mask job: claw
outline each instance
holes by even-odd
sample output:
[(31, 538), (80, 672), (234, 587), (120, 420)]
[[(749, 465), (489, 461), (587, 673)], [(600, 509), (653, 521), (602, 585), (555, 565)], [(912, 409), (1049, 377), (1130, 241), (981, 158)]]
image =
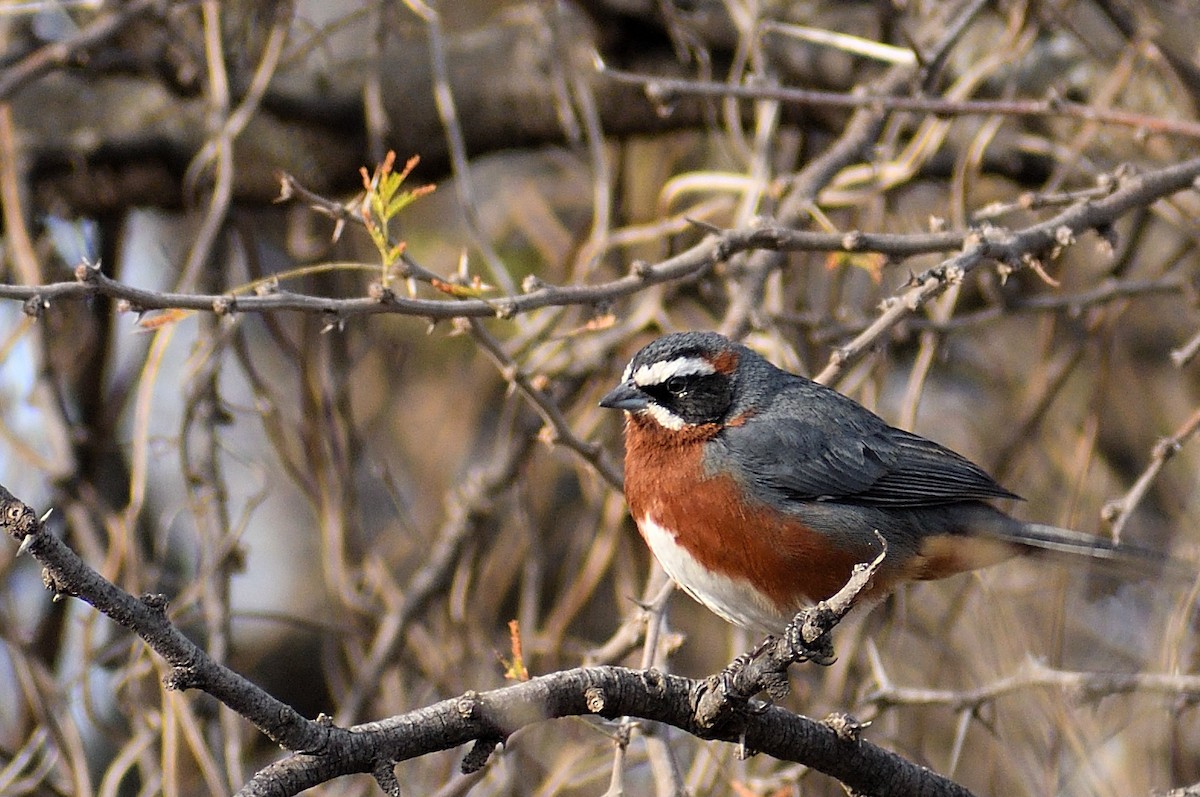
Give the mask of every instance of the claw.
[(784, 638), (790, 653), (796, 662), (810, 661), (821, 666), (829, 666), (836, 662), (837, 658), (828, 633), (823, 634), (811, 642), (805, 639), (804, 630), (802, 624), (796, 621), (801, 619), (801, 614), (786, 626)]

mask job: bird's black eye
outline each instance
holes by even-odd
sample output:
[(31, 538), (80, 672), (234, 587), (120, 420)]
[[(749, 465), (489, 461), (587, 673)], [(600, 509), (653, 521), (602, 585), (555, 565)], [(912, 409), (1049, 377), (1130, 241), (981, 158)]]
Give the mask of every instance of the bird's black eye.
[(682, 376), (672, 376), (666, 380), (665, 386), (670, 393), (677, 396), (683, 395), (686, 391), (687, 387), (687, 379)]

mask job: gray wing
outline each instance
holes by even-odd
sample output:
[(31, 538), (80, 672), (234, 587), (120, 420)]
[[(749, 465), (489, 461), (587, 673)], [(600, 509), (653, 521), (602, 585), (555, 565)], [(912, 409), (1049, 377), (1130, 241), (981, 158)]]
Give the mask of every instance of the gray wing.
[(735, 458), (754, 486), (785, 500), (826, 501), (897, 507), (919, 507), (983, 499), (1016, 497), (970, 460), (930, 440), (890, 426), (864, 408), (838, 395), (839, 402), (831, 407), (807, 407), (801, 415), (768, 413), (751, 424), (726, 429), (727, 454)]

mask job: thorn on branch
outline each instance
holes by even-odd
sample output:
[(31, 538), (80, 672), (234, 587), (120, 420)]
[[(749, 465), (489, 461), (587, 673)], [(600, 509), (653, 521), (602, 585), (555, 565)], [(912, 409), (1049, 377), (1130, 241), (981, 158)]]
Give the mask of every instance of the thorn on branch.
[[(1023, 257), (1026, 267), (1030, 268), (1044, 283), (1051, 287), (1056, 288), (1061, 287), (1061, 282), (1048, 274), (1041, 259), (1028, 254)], [(1052, 255), (1052, 257), (1057, 257), (1058, 252), (1056, 247), (1056, 251)]]
[(326, 313), (326, 319), (325, 323), (321, 329), (319, 334), (326, 334), (333, 331), (343, 332), (345, 328), (345, 318), (338, 313), (330, 311)]
[(396, 297), (395, 292), (392, 288), (377, 281), (372, 281), (368, 288), (368, 295), (372, 300), (385, 305), (393, 303)]
[(653, 272), (649, 263), (644, 260), (637, 259), (632, 262), (630, 270), (632, 274), (640, 280), (645, 281), (651, 276)]
[(280, 194), (274, 199), (274, 203), (282, 203), (288, 201), (295, 195), (294, 186), (294, 179), (288, 173), (281, 171), (277, 171), (275, 175), (280, 184)]
[(142, 595), (140, 599), (145, 605), (156, 613), (165, 616), (167, 607), (169, 602), (166, 595), (159, 593), (147, 593)]
[(720, 234), (724, 231), (722, 228), (704, 220), (684, 215), (684, 220), (688, 223), (706, 232), (714, 234)]
[(92, 284), (96, 283), (100, 280), (101, 272), (101, 265), (99, 261), (94, 263), (84, 258), (80, 263), (75, 266), (74, 275), (77, 281), (87, 284)]
[[(48, 568), (43, 568), (42, 575), (43, 586), (52, 593), (52, 602), (59, 602), (65, 597), (69, 597), (73, 594), (67, 588)], [(26, 540), (33, 539), (34, 535), (30, 535)], [(32, 544), (28, 547), (32, 548)]]
[(1200, 334), (1196, 334), (1187, 342), (1183, 345), (1171, 351), (1170, 356), (1172, 363), (1176, 368), (1180, 368), (1188, 364), (1200, 351)]
[(857, 742), (862, 740), (862, 731), (870, 726), (871, 722), (860, 722), (851, 715), (839, 712), (829, 714), (820, 722), (832, 730), (841, 741)]

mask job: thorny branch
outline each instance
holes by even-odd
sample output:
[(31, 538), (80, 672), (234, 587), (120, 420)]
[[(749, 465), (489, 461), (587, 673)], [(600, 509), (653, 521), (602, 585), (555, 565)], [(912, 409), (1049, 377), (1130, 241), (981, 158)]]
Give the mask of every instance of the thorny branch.
[(1122, 180), (1108, 197), (1081, 202), (1045, 221), (1012, 233), (985, 228), (964, 241), (964, 252), (910, 279), (913, 287), (884, 301), (882, 314), (865, 330), (848, 343), (838, 348), (815, 381), (827, 383), (869, 349), (885, 332), (983, 262), (997, 262), (1009, 270), (1040, 266), (1040, 259), (1057, 257), (1062, 249), (1074, 243), (1078, 235), (1089, 230), (1108, 230), (1124, 211), (1132, 207), (1145, 205), (1160, 197), (1194, 186), (1200, 174), (1200, 159), (1193, 160)]
[[(290, 796), (344, 774), (371, 773), (386, 787), (393, 763), (474, 742), (471, 768), (482, 765), (489, 751), (521, 727), (550, 718), (591, 715), (612, 719), (629, 716), (666, 723), (697, 736), (740, 743), (743, 748), (802, 763), (829, 774), (859, 792), (881, 795), (917, 794), (970, 795), (963, 787), (860, 738), (863, 725), (844, 715), (832, 715), (819, 723), (775, 706), (758, 705), (751, 710), (731, 710), (731, 701), (743, 703), (759, 688), (785, 689), (787, 665), (827, 646), (828, 635), (867, 586), (887, 551), (868, 565), (859, 565), (842, 591), (807, 614), (802, 614), (784, 639), (772, 639), (727, 672), (702, 682), (658, 672), (607, 666), (565, 670), (490, 692), (470, 693), (387, 719), (341, 729), (325, 718), (311, 722), (210, 657), (170, 624), (162, 595), (136, 598), (102, 578), (50, 531), (31, 509), (0, 485), (0, 526), (45, 567), (45, 583), (56, 595), (77, 597), (137, 634), (175, 668), (166, 681), (168, 688), (205, 690), (255, 723), (263, 732), (295, 754), (261, 770), (238, 793), (247, 797)], [(943, 703), (954, 706), (977, 705), (1019, 688), (1050, 685), (1096, 695), (1133, 691), (1184, 694), (1200, 693), (1200, 683), (1186, 676), (1111, 675), (1059, 672), (1030, 664), (1025, 671), (969, 693), (884, 687), (867, 698), (877, 704)]]
[(574, 451), (597, 471), (610, 485), (618, 490), (622, 488), (623, 476), (619, 466), (612, 462), (600, 445), (581, 439), (572, 431), (558, 404), (537, 385), (504, 350), (501, 343), (477, 321), (471, 318), (469, 331), (480, 347), (501, 371), (505, 379), (529, 399), (545, 421), (555, 443), (559, 443)]
[(48, 530), (33, 510), (0, 485), (0, 526), (21, 545), (19, 551), (29, 553), (45, 567), (44, 582), (57, 598), (66, 595), (84, 600), (115, 621), (139, 634), (148, 645), (172, 665), (173, 670), (167, 681), (168, 688), (178, 689), (198, 688), (209, 693), (252, 722), (272, 740), (292, 750), (322, 750), (329, 741), (330, 727), (303, 718), (290, 707), (273, 698), (236, 673), (219, 664), (172, 625), (167, 615), (167, 600), (163, 595), (144, 595), (137, 599), (105, 579)]
[(105, 580), (48, 530), (31, 508), (0, 486), (0, 526), (45, 568), (45, 583), (56, 594), (80, 598), (139, 636), (174, 668), (166, 683), (170, 689), (203, 689), (256, 724), (265, 734), (296, 754), (262, 770), (239, 791), (242, 796), (292, 795), (341, 775), (373, 772), (386, 787), (391, 764), (471, 742), (486, 745), (474, 766), (483, 764), (488, 752), (522, 726), (554, 717), (594, 715), (610, 719), (628, 715), (668, 723), (696, 735), (738, 741), (782, 759), (800, 761), (830, 774), (859, 791), (886, 796), (929, 792), (947, 795), (969, 795), (962, 787), (844, 731), (845, 723), (819, 723), (775, 707), (752, 713), (718, 731), (706, 725), (693, 714), (690, 697), (699, 687), (695, 680), (649, 671), (604, 667), (566, 670), (491, 692), (471, 693), (384, 720), (341, 729), (325, 719), (310, 722), (250, 682), (213, 660), (169, 622), (163, 596), (134, 597)]
[(1191, 187), (1200, 175), (1200, 157), (1145, 173), (1115, 180), (1113, 190), (1104, 198), (1079, 202), (1050, 219), (1012, 232), (992, 227), (956, 235), (872, 236), (854, 232), (819, 238), (776, 230), (761, 233), (753, 229), (714, 233), (684, 252), (655, 264), (636, 263), (631, 274), (596, 285), (550, 285), (540, 281), (529, 284), (530, 290), (494, 299), (444, 300), (402, 297), (388, 291), (376, 297), (332, 298), (280, 291), (263, 295), (191, 294), (152, 291), (124, 284), (85, 264), (76, 269), (76, 281), (34, 286), (0, 285), (0, 298), (26, 301), (27, 312), (41, 313), (55, 301), (101, 295), (122, 301), (126, 309), (140, 311), (175, 309), (223, 313), (290, 311), (325, 314), (340, 319), (377, 314), (399, 314), (435, 320), (458, 318), (510, 317), (546, 307), (608, 303), (655, 285), (692, 277), (739, 252), (767, 248), (783, 251), (812, 251), (833, 245), (833, 251), (870, 252), (902, 258), (919, 251), (928, 252), (963, 246), (964, 252), (913, 278), (914, 286), (884, 301), (885, 308), (876, 323), (839, 350), (822, 376), (828, 380), (867, 349), (888, 329), (966, 273), (985, 262), (999, 262), (1011, 269), (1021, 268), (1047, 256), (1052, 257), (1089, 229), (1107, 229), (1126, 212)]

